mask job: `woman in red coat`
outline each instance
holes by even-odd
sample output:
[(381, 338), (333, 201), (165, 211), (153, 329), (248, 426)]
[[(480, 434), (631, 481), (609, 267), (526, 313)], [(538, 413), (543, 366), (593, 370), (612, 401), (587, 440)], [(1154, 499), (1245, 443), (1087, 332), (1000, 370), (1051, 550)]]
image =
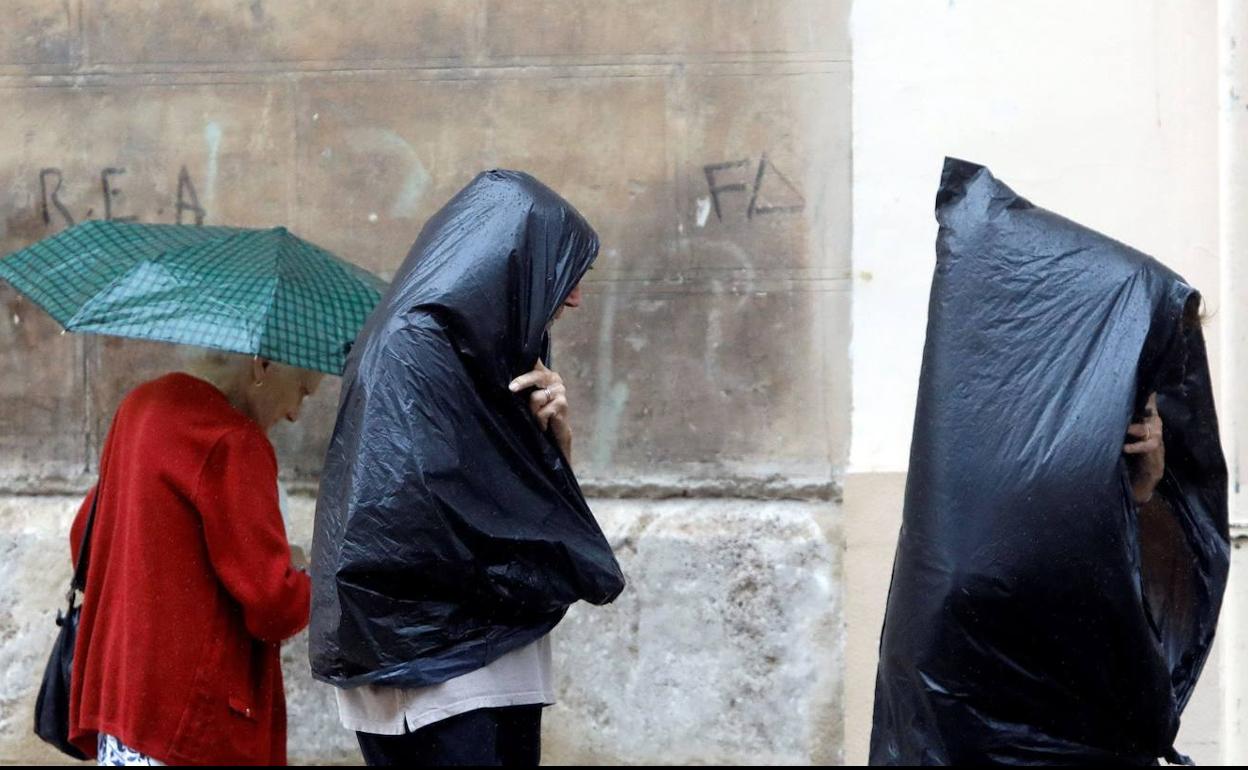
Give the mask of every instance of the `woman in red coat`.
[(101, 764), (284, 764), (286, 760), (285, 704), (279, 655), (281, 642), (300, 631), (308, 622), (310, 578), (293, 563), (279, 505), (276, 458), (265, 432), (282, 419), (296, 421), (302, 400), (316, 390), (322, 375), (257, 359), (213, 353), (189, 374), (172, 373), (133, 389), (119, 406), (100, 459), (100, 482), (83, 503), (70, 534), (75, 560), (94, 496), (99, 495), (72, 675), (70, 715), (70, 739), (89, 755), (96, 751)]

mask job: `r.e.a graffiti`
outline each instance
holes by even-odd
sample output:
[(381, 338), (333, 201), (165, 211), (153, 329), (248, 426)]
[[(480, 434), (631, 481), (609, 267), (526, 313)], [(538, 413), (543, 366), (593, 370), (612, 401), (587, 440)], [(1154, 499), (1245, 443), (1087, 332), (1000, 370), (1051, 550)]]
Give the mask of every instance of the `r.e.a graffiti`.
[[(61, 169), (56, 167), (44, 167), (39, 172), (39, 198), (40, 214), (45, 225), (52, 226), (54, 218), (63, 220), (65, 225), (73, 226), (78, 220), (96, 218), (97, 212), (96, 207), (89, 207), (82, 216), (76, 218), (59, 196), (66, 179)], [(105, 167), (99, 175), (98, 188), (101, 202), (100, 209), (103, 219), (113, 221), (138, 221), (139, 215), (124, 212), (124, 195), (121, 178), (125, 175), (127, 169), (119, 167)], [(188, 214), (193, 216), (193, 224), (203, 226), (207, 213), (200, 203), (196, 190), (186, 166), (182, 166), (179, 171), (176, 198), (173, 204), (173, 219), (176, 224), (191, 223), (183, 220)]]

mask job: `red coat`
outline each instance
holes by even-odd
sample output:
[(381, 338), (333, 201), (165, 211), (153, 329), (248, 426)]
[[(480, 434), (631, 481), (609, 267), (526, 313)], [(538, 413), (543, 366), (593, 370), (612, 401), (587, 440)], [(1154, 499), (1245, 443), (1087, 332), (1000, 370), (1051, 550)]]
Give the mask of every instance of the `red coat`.
[[(279, 643), (302, 629), (309, 620), (310, 580), (293, 566), (278, 503), (276, 455), (260, 426), (233, 408), (216, 387), (186, 374), (171, 374), (134, 389), (119, 407), (101, 457), (102, 496), (96, 518), (73, 670), (70, 714), (71, 740), (94, 757), (97, 731), (112, 734), (128, 746), (164, 762), (182, 764), (286, 764), (286, 721)], [(81, 507), (71, 532), (71, 549), (75, 559), (95, 489)]]

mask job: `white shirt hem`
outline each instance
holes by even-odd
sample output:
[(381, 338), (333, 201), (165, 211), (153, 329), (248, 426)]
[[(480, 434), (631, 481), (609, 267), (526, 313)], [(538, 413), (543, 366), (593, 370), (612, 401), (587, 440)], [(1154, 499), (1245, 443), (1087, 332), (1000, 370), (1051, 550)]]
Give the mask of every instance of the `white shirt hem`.
[(405, 711), (400, 720), (386, 720), (374, 721), (351, 718), (340, 710), (340, 721), (343, 727), (350, 730), (372, 734), (396, 736), (415, 731), (431, 724), (477, 709), (529, 705), (552, 705), (556, 703), (554, 693), (549, 691), (530, 691), (469, 698), (436, 708)]

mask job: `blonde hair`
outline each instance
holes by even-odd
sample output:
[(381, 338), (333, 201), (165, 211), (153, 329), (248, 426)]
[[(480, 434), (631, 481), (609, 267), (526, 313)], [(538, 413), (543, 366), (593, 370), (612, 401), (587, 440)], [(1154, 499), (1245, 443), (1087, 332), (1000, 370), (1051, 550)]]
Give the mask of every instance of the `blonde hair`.
[(215, 350), (191, 349), (182, 354), (184, 365), (204, 373), (223, 374), (237, 372), (250, 365), (253, 357), (245, 355)]

